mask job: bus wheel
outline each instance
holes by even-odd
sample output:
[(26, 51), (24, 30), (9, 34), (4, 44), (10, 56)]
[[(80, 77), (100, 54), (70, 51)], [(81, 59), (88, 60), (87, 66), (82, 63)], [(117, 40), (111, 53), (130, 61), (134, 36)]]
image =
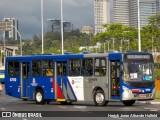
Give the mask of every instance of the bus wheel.
[(37, 91), (36, 89), (35, 96), (35, 100), (37, 104), (43, 104), (47, 101), (44, 100), (44, 95), (42, 90), (38, 89)]
[(22, 99), (23, 101), (27, 101), (29, 99)]
[(123, 103), (123, 104), (127, 106), (132, 106), (135, 102), (135, 100), (125, 100), (121, 102)]
[(94, 103), (98, 106), (105, 106), (106, 104), (105, 96), (103, 91), (102, 90), (98, 90), (94, 93), (93, 100), (94, 98)]
[(49, 104), (50, 104), (50, 101), (52, 100), (47, 100), (46, 103)]

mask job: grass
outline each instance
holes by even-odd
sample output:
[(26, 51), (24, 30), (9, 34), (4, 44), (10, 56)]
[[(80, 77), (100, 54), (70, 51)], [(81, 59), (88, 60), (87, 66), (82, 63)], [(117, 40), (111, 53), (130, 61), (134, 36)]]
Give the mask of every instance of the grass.
[(160, 90), (157, 90), (155, 96), (156, 99), (160, 99)]

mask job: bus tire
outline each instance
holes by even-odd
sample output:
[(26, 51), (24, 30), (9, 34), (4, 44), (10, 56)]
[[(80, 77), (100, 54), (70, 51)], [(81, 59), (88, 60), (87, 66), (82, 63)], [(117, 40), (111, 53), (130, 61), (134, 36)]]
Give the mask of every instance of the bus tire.
[(42, 90), (40, 89), (39, 89), (35, 91), (35, 98), (36, 104), (45, 104), (46, 101), (44, 99), (44, 94)]
[(100, 106), (105, 106), (107, 102), (106, 103), (104, 92), (103, 91), (99, 89), (100, 90), (97, 90), (94, 94), (93, 98), (95, 105)]
[(29, 99), (22, 99), (23, 101), (27, 101)]
[(47, 100), (46, 103), (49, 104), (50, 104), (50, 101), (52, 100)]
[(135, 102), (135, 100), (125, 100), (121, 102), (126, 106), (132, 106)]

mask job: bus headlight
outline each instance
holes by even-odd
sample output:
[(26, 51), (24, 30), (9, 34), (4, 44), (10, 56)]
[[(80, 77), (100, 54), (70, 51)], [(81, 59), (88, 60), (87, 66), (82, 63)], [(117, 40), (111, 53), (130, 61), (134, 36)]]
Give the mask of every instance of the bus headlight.
[(124, 91), (132, 93), (132, 91), (128, 88), (124, 86), (122, 86), (122, 88)]
[(135, 96), (131, 93), (133, 92), (128, 88), (124, 86), (122, 86), (122, 88), (124, 91), (122, 94), (124, 100), (128, 100), (133, 98)]

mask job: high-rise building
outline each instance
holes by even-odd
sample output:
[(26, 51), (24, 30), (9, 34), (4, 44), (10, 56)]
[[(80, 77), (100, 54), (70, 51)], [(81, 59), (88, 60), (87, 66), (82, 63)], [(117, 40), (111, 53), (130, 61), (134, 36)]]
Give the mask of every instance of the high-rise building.
[[(138, 27), (138, 0), (95, 0), (94, 3), (95, 24), (95, 33), (101, 32), (104, 30), (102, 26), (102, 24), (107, 23), (120, 23), (124, 25), (128, 25), (136, 27)], [(139, 0), (140, 10), (140, 23), (141, 27), (148, 24), (148, 17), (157, 13), (160, 13), (160, 0)]]
[(155, 14), (160, 12), (160, 0), (140, 0), (140, 21), (141, 27), (148, 24), (148, 20), (147, 22), (148, 17)]
[[(17, 34), (18, 26), (18, 20), (15, 18), (5, 18), (1, 21), (7, 21), (11, 22), (11, 31), (5, 31), (3, 32), (3, 36), (5, 39), (6, 40), (18, 40), (18, 32)], [(15, 30), (15, 28), (16, 28), (16, 29)]]
[(95, 25), (95, 34), (100, 32), (104, 31), (104, 29), (102, 25), (105, 24), (109, 23), (111, 22), (110, 11), (110, 0), (94, 0), (94, 11)]
[[(121, 23), (125, 25), (130, 25), (136, 27), (138, 26), (138, 0), (113, 0), (113, 4), (114, 8), (113, 9), (114, 13), (113, 11), (114, 18), (113, 22), (116, 23)], [(148, 20), (147, 22), (149, 16), (153, 15), (160, 12), (160, 0), (139, 0), (140, 16), (140, 23), (141, 27), (148, 24)]]
[[(51, 33), (56, 32), (61, 32), (61, 20), (57, 19), (48, 19), (48, 31), (53, 32)], [(64, 32), (71, 32), (72, 28), (72, 26), (71, 22), (63, 21), (63, 28)]]
[(138, 3), (137, 5), (138, 1), (139, 0), (129, 0), (129, 5), (128, 5), (130, 9), (129, 10), (129, 16), (130, 26), (137, 27), (138, 27)]
[(64, 21), (63, 24), (64, 33), (65, 32), (71, 32), (72, 30), (72, 26), (71, 22)]
[(130, 25), (129, 12), (129, 0), (113, 0), (113, 22), (116, 23), (120, 23), (126, 25)]

